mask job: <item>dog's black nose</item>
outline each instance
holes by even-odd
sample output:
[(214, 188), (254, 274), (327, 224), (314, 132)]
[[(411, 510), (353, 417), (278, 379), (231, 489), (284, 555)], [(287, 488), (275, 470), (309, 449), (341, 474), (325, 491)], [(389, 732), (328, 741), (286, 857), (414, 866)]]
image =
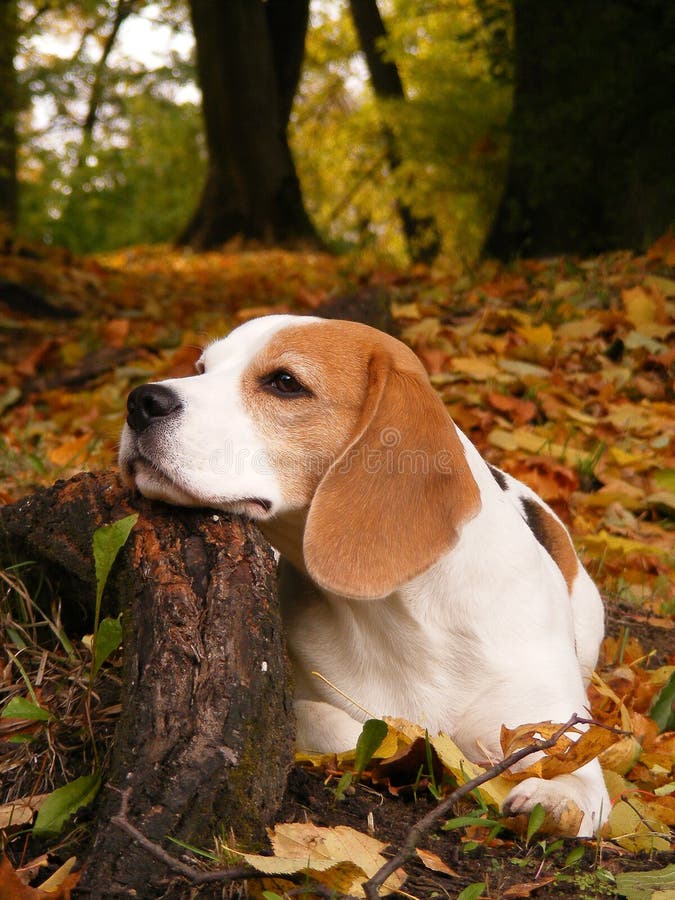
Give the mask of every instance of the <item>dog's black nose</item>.
[(181, 408), (182, 404), (178, 396), (172, 389), (161, 384), (147, 384), (136, 388), (129, 394), (127, 405), (127, 423), (133, 431), (139, 433), (143, 431), (156, 419), (165, 418)]

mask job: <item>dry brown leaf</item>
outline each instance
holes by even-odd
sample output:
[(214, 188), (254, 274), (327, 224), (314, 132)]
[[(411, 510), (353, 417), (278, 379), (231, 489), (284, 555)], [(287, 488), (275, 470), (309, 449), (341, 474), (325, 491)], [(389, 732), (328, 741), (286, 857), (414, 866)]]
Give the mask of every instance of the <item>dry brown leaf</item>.
[[(320, 827), (310, 823), (291, 823), (279, 825), (268, 831), (274, 852), (272, 857), (253, 854), (243, 854), (243, 859), (256, 870), (271, 875), (284, 875), (297, 874), (307, 871), (314, 878), (337, 892), (361, 897), (365, 896), (361, 883), (374, 875), (386, 861), (381, 852), (388, 845), (346, 826), (331, 828)], [(381, 889), (385, 895), (401, 887), (406, 876), (400, 869), (387, 879)]]
[(416, 848), (416, 853), (419, 858), (427, 869), (455, 877), (460, 877), (458, 872), (451, 868), (437, 855), (425, 849)]

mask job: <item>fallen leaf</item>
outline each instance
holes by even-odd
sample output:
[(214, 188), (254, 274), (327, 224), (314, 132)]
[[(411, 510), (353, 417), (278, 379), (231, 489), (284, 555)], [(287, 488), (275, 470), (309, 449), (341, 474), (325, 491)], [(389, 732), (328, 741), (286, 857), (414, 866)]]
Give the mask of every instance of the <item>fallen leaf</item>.
[(514, 885), (501, 892), (501, 896), (507, 900), (515, 900), (515, 898), (526, 898), (530, 896), (542, 887), (555, 882), (555, 876), (542, 878), (533, 882), (526, 882)]
[(656, 304), (655, 299), (640, 286), (622, 290), (622, 298), (627, 319), (638, 329), (643, 325), (653, 322), (656, 314)]
[(0, 830), (7, 830), (8, 828), (30, 823), (35, 813), (40, 806), (49, 795), (47, 792), (29, 797), (23, 798), (6, 803), (0, 806)]
[[(460, 785), (484, 773), (485, 769), (469, 760), (451, 738), (444, 734), (440, 734), (430, 739), (432, 745), (444, 767), (450, 771)], [(485, 801), (501, 809), (506, 797), (513, 787), (501, 774), (488, 781), (477, 789)]]
[[(270, 857), (253, 854), (243, 854), (243, 859), (256, 870), (268, 874), (291, 875), (306, 871), (314, 878), (336, 892), (364, 897), (362, 882), (373, 876), (386, 861), (381, 852), (388, 845), (346, 826), (337, 826), (333, 828), (320, 827), (310, 823), (279, 824), (268, 832), (275, 856)], [(401, 888), (406, 877), (402, 870), (398, 870), (386, 880), (381, 889), (383, 896)]]
[(416, 853), (419, 858), (427, 869), (455, 877), (460, 877), (458, 872), (451, 868), (437, 855), (425, 849), (416, 848)]

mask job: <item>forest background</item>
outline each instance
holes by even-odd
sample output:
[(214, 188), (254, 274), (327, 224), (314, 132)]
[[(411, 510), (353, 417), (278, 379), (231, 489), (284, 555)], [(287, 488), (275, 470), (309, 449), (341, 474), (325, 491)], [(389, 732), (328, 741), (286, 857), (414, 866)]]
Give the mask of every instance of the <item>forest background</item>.
[[(568, 847), (494, 838), (493, 828), (470, 822), (460, 840), (443, 840), (446, 866), (429, 889), (475, 897), (528, 896), (652, 896), (643, 868), (662, 892), (675, 888), (667, 837), (675, 822), (673, 700), (673, 524), (675, 473), (672, 446), (675, 171), (675, 5), (664, 0), (546, 0), (333, 0), (190, 0), (77, 0), (0, 0), (0, 472), (0, 501), (7, 504), (59, 478), (112, 465), (128, 391), (142, 381), (191, 373), (198, 346), (254, 315), (278, 311), (315, 312), (359, 318), (398, 334), (418, 352), (452, 416), (489, 460), (532, 485), (570, 525), (580, 551), (608, 603), (609, 630), (592, 699), (594, 716), (632, 732), (613, 759), (602, 759), (612, 774), (617, 815), (609, 843), (571, 858)], [(24, 882), (82, 849), (77, 827), (48, 848), (14, 828), (20, 803), (26, 830), (49, 792), (89, 773), (93, 745), (105, 761), (116, 703), (86, 708), (66, 684), (86, 685), (87, 645), (73, 634), (74, 656), (50, 648), (49, 667), (33, 621), (17, 619), (17, 609), (33, 607), (12, 573), (4, 573), (2, 701), (26, 700), (27, 685), (39, 687), (36, 720), (0, 717), (10, 737), (2, 737), (0, 823)], [(100, 671), (112, 684), (119, 673), (119, 652)], [(365, 793), (349, 800), (364, 819)], [(345, 805), (322, 812), (338, 821)], [(390, 825), (401, 814), (385, 805)]]

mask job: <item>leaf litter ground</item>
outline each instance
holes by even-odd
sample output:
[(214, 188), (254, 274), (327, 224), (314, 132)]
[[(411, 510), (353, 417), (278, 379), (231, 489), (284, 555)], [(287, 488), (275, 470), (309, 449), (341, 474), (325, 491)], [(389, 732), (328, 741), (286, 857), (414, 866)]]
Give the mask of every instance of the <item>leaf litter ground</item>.
[[(575, 844), (537, 835), (529, 842), (476, 825), (432, 835), (425, 845), (431, 856), (413, 862), (405, 889), (415, 896), (457, 896), (464, 887), (481, 883), (484, 897), (631, 896), (614, 879), (617, 874), (645, 869), (660, 873), (669, 861), (668, 852), (647, 852), (654, 835), (674, 825), (673, 733), (660, 734), (649, 713), (674, 664), (672, 531), (675, 471), (672, 406), (675, 357), (672, 341), (675, 300), (675, 239), (666, 236), (641, 257), (622, 252), (587, 260), (563, 258), (522, 262), (507, 269), (488, 262), (470, 275), (440, 270), (400, 270), (321, 255), (228, 248), (225, 252), (194, 256), (160, 248), (140, 248), (76, 261), (63, 252), (12, 246), (0, 259), (4, 283), (26, 288), (46, 302), (49, 318), (25, 315), (10, 291), (0, 329), (1, 502), (10, 502), (60, 477), (113, 464), (128, 389), (143, 381), (191, 373), (200, 346), (251, 316), (275, 312), (321, 313), (362, 320), (393, 331), (416, 349), (453, 417), (488, 459), (533, 486), (571, 526), (578, 548), (607, 601), (609, 625), (598, 682), (592, 688), (593, 715), (608, 724), (630, 729), (634, 736), (608, 748), (615, 798), (625, 797), (637, 816), (638, 843), (609, 841), (564, 866)], [(281, 819), (351, 826), (395, 847), (435, 801), (427, 791), (430, 774), (412, 752), (409, 760), (377, 784), (367, 779), (334, 799), (340, 768), (325, 761), (294, 771)], [(87, 772), (86, 749), (72, 748), (77, 704), (60, 686), (58, 653), (46, 663), (37, 641), (32, 658), (26, 654), (29, 679), (42, 668), (40, 703), (57, 712), (63, 733), (38, 755), (39, 736), (29, 745), (0, 744), (1, 803), (51, 791), (59, 782)], [(94, 723), (97, 743), (105, 744), (116, 713), (116, 669), (107, 665)], [(3, 700), (26, 693), (18, 668), (7, 652), (3, 658)], [(40, 848), (15, 837), (9, 847), (14, 863), (31, 862)], [(42, 759), (43, 777), (35, 779), (35, 759)], [(475, 803), (457, 811), (477, 816)], [(451, 871), (434, 871), (435, 857)], [(21, 733), (41, 731), (35, 721)], [(64, 849), (53, 852), (52, 861), (68, 854)], [(9, 635), (6, 650), (17, 654)], [(666, 879), (657, 889), (673, 889)]]

